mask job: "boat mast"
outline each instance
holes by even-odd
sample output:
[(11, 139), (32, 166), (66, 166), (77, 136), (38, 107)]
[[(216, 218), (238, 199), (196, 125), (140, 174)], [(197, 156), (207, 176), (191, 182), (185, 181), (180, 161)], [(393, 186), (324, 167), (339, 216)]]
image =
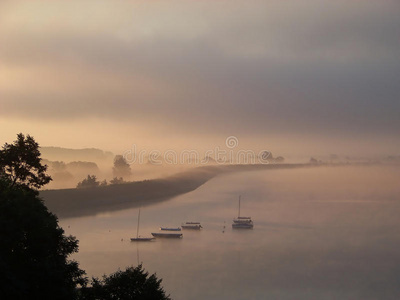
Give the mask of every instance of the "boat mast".
[(139, 236), (138, 233), (139, 235), (139, 231), (140, 217), (140, 209), (139, 207), (138, 218), (137, 233), (137, 239)]
[(241, 198), (241, 194), (239, 197), (239, 204), (238, 215), (238, 219), (240, 216), (240, 206)]

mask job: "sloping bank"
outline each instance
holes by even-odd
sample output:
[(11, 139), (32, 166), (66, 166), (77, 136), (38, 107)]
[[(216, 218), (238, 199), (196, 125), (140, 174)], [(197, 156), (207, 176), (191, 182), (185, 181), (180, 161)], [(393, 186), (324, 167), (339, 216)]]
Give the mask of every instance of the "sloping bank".
[(56, 214), (60, 218), (64, 218), (75, 217), (128, 208), (138, 206), (143, 206), (166, 200), (178, 195), (186, 193), (194, 190), (216, 176), (220, 174), (231, 172), (271, 169), (298, 168), (306, 165), (301, 164), (270, 164), (268, 165), (233, 165), (200, 167), (161, 179), (157, 179), (113, 185), (102, 187), (77, 189), (44, 190), (39, 193), (49, 210)]

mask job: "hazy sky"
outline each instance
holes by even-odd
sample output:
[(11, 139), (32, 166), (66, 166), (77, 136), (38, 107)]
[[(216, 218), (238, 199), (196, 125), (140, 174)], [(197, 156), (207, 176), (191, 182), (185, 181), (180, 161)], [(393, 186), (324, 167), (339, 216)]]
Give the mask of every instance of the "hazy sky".
[(332, 0), (196, 1), (0, 1), (0, 142), (12, 141), (19, 131), (32, 134), (40, 144), (78, 148), (97, 147), (118, 152), (134, 143), (141, 147), (171, 148), (175, 147), (204, 148), (223, 145), (226, 137), (232, 135), (238, 137), (242, 147), (261, 147), (284, 154), (319, 153), (376, 153), (399, 154), (400, 140), (400, 2), (396, 0)]

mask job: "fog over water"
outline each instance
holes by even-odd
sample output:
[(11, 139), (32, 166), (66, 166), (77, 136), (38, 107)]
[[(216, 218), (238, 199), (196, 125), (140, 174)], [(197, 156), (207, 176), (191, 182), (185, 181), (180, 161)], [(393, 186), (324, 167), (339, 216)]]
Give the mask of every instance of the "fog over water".
[[(399, 223), (400, 203), (399, 168), (392, 166), (343, 166), (301, 169), (242, 172), (218, 176), (194, 191), (158, 204), (147, 206), (143, 204), (141, 211), (140, 235), (149, 236), (161, 226), (178, 226), (184, 221), (200, 221), (204, 228), (201, 232), (184, 231), (182, 240), (158, 240), (147, 243), (131, 243), (128, 238), (136, 236), (137, 209), (128, 209), (87, 217), (60, 219), (61, 226), (70, 234), (76, 235), (80, 242), (80, 252), (74, 256), (90, 276), (97, 276), (143, 262), (144, 268), (162, 278), (165, 289), (175, 300), (188, 299), (398, 299), (400, 292), (400, 255), (398, 251), (400, 244)], [(253, 230), (235, 231), (231, 229), (232, 218), (237, 214), (238, 196), (242, 196), (242, 215), (249, 215), (253, 218), (255, 225)]]

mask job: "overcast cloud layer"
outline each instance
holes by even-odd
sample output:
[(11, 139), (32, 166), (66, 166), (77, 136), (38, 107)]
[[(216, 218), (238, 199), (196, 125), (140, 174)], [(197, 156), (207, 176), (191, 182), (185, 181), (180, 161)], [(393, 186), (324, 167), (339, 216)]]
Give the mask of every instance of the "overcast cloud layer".
[[(394, 142), (388, 152), (397, 151), (399, 144), (400, 112), (400, 1), (270, 1), (259, 1), (41, 1), (13, 1), (0, 3), (0, 117), (17, 125), (19, 121), (46, 124), (54, 129), (61, 122), (92, 120), (99, 122), (105, 120), (130, 127), (133, 131), (175, 133), (182, 135), (250, 135), (256, 138), (264, 138), (273, 135), (292, 137), (306, 135), (315, 137), (315, 143), (322, 136), (347, 139), (358, 137), (368, 140), (384, 137)], [(19, 128), (4, 128), (4, 135), (15, 134)], [(44, 143), (52, 144), (51, 138)]]

